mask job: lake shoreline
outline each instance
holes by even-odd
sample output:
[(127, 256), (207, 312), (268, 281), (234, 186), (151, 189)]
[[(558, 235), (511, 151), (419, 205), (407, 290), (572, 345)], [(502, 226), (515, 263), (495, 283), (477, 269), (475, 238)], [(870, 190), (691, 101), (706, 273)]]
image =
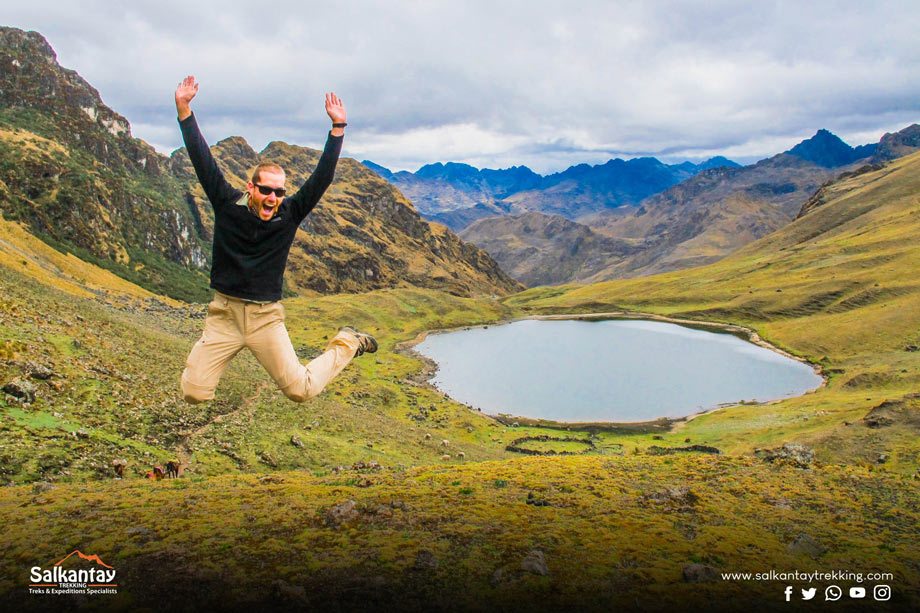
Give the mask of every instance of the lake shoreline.
[[(446, 396), (451, 397), (430, 383), (438, 368), (438, 363), (413, 349), (431, 334), (440, 334), (465, 330), (479, 329), (531, 320), (570, 320), (593, 321), (618, 320), (642, 320), (669, 323), (691, 328), (730, 334), (791, 359), (808, 365), (822, 380), (821, 385), (801, 395), (814, 393), (826, 386), (828, 379), (820, 365), (790, 353), (766, 341), (754, 330), (740, 325), (670, 317), (656, 314), (630, 311), (617, 311), (604, 313), (533, 315), (512, 319), (498, 320), (488, 323), (422, 331), (413, 339), (396, 343), (393, 350), (423, 361), (424, 368), (412, 378), (413, 382), (433, 389)], [(665, 417), (639, 422), (568, 422), (503, 414), (483, 414), (506, 426), (511, 426), (516, 423), (520, 426), (541, 427), (558, 430), (571, 429), (628, 434), (662, 432), (674, 430), (700, 416), (724, 410), (729, 407), (745, 405), (771, 405), (788, 399), (782, 398), (763, 402), (727, 403), (682, 417), (673, 418)], [(452, 398), (456, 402), (475, 410), (471, 405)]]

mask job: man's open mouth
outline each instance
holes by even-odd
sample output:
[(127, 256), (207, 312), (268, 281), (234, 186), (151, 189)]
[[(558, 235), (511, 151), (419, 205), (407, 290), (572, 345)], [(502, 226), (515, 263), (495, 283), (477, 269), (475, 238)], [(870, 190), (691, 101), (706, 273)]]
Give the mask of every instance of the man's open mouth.
[(274, 211), (274, 207), (264, 204), (263, 204), (261, 208), (263, 214), (267, 215), (271, 215)]

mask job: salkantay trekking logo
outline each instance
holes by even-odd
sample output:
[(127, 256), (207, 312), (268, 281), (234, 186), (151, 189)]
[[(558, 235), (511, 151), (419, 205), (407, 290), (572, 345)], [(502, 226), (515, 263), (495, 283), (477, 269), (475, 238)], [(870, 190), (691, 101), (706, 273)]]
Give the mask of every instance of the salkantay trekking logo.
[[(29, 590), (30, 594), (117, 594), (117, 586), (115, 582), (116, 570), (102, 561), (98, 555), (86, 555), (78, 550), (74, 551), (47, 569), (40, 566), (35, 566), (30, 569), (30, 579)], [(63, 568), (62, 564), (75, 555), (79, 556), (77, 561), (83, 560), (98, 565), (90, 568)]]

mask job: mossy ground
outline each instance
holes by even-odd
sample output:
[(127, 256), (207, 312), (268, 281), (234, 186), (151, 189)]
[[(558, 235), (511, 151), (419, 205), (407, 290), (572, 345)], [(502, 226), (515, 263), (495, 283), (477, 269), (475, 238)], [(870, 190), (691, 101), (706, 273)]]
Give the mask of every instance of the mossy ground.
[[(95, 483), (36, 492), (27, 486), (0, 489), (0, 509), (16, 528), (6, 531), (4, 575), (17, 578), (25, 568), (74, 550), (105, 552), (104, 561), (117, 560), (125, 597), (170, 608), (192, 603), (200, 605), (223, 598), (242, 607), (252, 600), (278, 600), (280, 604), (362, 608), (376, 601), (411, 609), (518, 607), (532, 603), (540, 610), (580, 603), (591, 610), (623, 604), (658, 610), (690, 603), (761, 601), (766, 609), (782, 608), (784, 584), (808, 588), (808, 581), (721, 581), (694, 585), (683, 580), (682, 567), (694, 563), (710, 565), (724, 572), (759, 572), (820, 569), (866, 573), (892, 573), (896, 596), (893, 611), (917, 596), (918, 565), (916, 488), (910, 481), (852, 466), (819, 466), (809, 470), (765, 464), (750, 457), (693, 457), (660, 459), (641, 455), (532, 458), (394, 470), (352, 472), (316, 477), (304, 472), (234, 475), (153, 483), (137, 480)], [(543, 552), (549, 575), (520, 574), (520, 561), (533, 549)], [(337, 526), (326, 522), (328, 509), (347, 500), (355, 501), (357, 514)], [(680, 501), (656, 500), (655, 493), (687, 486), (696, 498)], [(789, 546), (804, 533), (823, 545), (824, 552), (799, 552)], [(419, 550), (431, 551), (438, 568), (414, 569)], [(305, 598), (274, 588), (279, 583), (305, 588)], [(5, 579), (4, 590), (15, 590), (17, 580)], [(527, 504), (529, 494), (547, 506)], [(495, 571), (503, 568), (503, 580), (495, 581)]]

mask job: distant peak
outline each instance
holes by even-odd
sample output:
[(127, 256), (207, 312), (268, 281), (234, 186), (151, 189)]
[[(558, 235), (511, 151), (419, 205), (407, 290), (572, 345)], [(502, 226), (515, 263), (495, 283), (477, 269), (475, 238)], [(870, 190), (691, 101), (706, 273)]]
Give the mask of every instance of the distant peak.
[(846, 165), (860, 158), (859, 153), (837, 136), (828, 130), (824, 129), (819, 129), (814, 136), (801, 142), (786, 153), (808, 161), (820, 166), (828, 168)]
[(385, 179), (389, 179), (393, 177), (393, 174), (391, 170), (381, 165), (375, 163), (369, 160), (363, 160), (361, 163), (366, 167), (373, 171)]
[(232, 136), (219, 140), (214, 147), (221, 149), (230, 150), (235, 152), (239, 155), (243, 155), (247, 157), (252, 157), (256, 156), (256, 152), (242, 136)]

